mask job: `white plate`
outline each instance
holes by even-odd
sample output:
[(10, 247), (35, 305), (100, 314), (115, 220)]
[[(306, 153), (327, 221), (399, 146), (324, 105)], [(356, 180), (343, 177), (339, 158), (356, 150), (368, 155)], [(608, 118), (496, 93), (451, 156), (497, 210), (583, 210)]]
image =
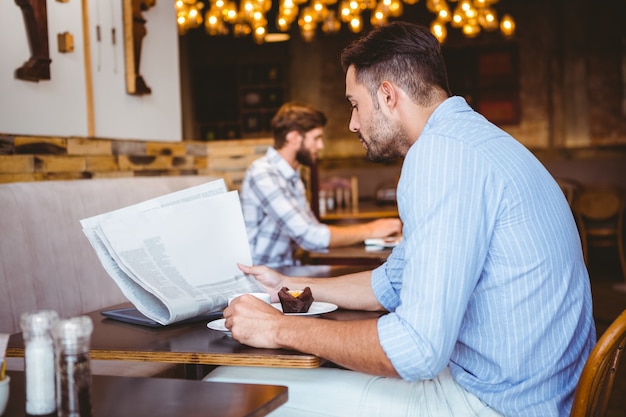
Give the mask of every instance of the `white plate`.
[(207, 323), (207, 327), (210, 329), (220, 331), (229, 334), (231, 333), (230, 330), (225, 327), (225, 319), (223, 318), (221, 319), (215, 320)]
[[(324, 302), (318, 302), (314, 301), (307, 312), (303, 313), (285, 313), (285, 315), (316, 315), (331, 312), (337, 309), (339, 307), (335, 304)], [(282, 311), (282, 307), (280, 303), (272, 303), (272, 306), (281, 311)]]
[[(305, 313), (284, 313), (287, 315), (316, 315), (331, 312), (337, 309), (339, 307), (335, 304), (324, 302), (318, 302), (314, 301), (309, 309), (309, 311)], [(223, 332), (230, 335), (231, 334), (230, 330), (225, 327), (225, 319), (221, 318), (207, 323), (207, 327), (210, 329)], [(282, 312), (282, 307), (280, 303), (272, 303), (271, 305), (278, 310)]]

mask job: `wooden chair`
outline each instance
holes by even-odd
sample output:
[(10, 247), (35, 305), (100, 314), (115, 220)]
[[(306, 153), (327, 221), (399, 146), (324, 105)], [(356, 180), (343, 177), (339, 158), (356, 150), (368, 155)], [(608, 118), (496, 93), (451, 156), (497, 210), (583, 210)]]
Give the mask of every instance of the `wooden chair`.
[[(358, 210), (359, 193), (358, 182), (358, 177), (353, 175), (349, 177), (344, 177), (334, 176), (326, 178), (320, 181), (318, 192), (318, 196), (320, 208), (320, 213), (338, 210), (344, 210), (349, 211), (354, 210)], [(322, 201), (325, 201), (325, 208), (322, 207)]]
[(585, 262), (589, 263), (589, 251), (591, 246), (615, 248), (619, 255), (622, 274), (626, 277), (626, 257), (624, 253), (624, 233), (623, 229), (624, 215), (624, 205), (622, 191), (617, 188), (609, 186), (586, 187), (579, 192), (573, 206), (579, 228)]
[(345, 211), (358, 211), (359, 198), (359, 183), (358, 178), (355, 174), (347, 177), (336, 176), (321, 178), (317, 164), (314, 164), (310, 167), (303, 167), (301, 174), (306, 185), (308, 199), (312, 210), (316, 217), (321, 220), (324, 214), (330, 211), (340, 210)]
[(604, 415), (607, 407), (613, 385), (616, 372), (622, 355), (626, 347), (626, 310), (624, 310), (602, 335), (591, 353), (584, 367), (574, 395), (573, 404), (570, 417), (600, 417)]
[(574, 204), (575, 199), (582, 188), (582, 185), (578, 181), (568, 178), (560, 177), (555, 179), (563, 192), (570, 207)]

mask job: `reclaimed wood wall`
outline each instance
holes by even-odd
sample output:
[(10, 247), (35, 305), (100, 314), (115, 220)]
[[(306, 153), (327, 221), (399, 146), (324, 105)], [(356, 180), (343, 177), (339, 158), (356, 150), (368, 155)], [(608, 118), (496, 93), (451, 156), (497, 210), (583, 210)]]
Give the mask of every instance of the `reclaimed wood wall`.
[(238, 189), (246, 169), (251, 162), (264, 154), (267, 147), (272, 143), (271, 139), (240, 140), (207, 142), (192, 141), (178, 142), (152, 142), (148, 141), (96, 139), (80, 137), (61, 137), (27, 136), (0, 134), (0, 183), (27, 181), (34, 181), (142, 176), (179, 175), (215, 175), (225, 178), (230, 189)]

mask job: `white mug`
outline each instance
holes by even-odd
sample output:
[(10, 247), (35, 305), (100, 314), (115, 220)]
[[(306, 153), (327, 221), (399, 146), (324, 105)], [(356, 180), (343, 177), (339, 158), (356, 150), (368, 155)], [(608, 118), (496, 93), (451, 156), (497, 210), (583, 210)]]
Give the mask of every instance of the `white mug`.
[(270, 295), (269, 293), (259, 292), (254, 292), (250, 293), (243, 293), (235, 294), (231, 296), (228, 297), (228, 305), (236, 298), (242, 295), (247, 294), (251, 295), (263, 301), (268, 304), (270, 304)]

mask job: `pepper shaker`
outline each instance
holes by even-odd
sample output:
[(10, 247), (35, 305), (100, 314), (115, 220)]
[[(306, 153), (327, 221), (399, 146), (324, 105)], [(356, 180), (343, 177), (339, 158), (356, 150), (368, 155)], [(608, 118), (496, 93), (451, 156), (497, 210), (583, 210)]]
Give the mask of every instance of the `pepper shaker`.
[(90, 339), (93, 328), (93, 324), (90, 318), (85, 315), (64, 320), (60, 320), (52, 329), (56, 350), (57, 411), (59, 417), (91, 417), (91, 375), (89, 350), (90, 346)]

